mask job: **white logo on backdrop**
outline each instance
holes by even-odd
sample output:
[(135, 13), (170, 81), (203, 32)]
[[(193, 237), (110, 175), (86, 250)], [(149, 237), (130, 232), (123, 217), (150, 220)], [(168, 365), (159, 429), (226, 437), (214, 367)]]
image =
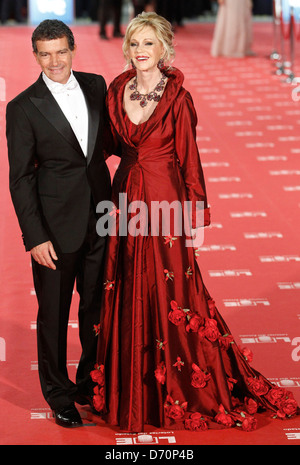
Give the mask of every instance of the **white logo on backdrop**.
[(65, 0), (37, 0), (37, 5), (39, 12), (43, 14), (48, 13), (53, 13), (58, 16), (62, 16), (66, 14), (66, 9), (67, 5)]
[(224, 306), (227, 307), (257, 307), (258, 305), (269, 306), (270, 306), (270, 302), (265, 298), (247, 298), (243, 299), (223, 299)]
[(300, 440), (300, 432), (292, 432), (290, 433), (285, 433), (288, 440)]
[(242, 344), (262, 344), (277, 343), (281, 342), (290, 343), (292, 342), (290, 338), (287, 334), (262, 334), (260, 335), (240, 335), (240, 337)]
[(252, 274), (250, 270), (233, 270), (227, 269), (229, 270), (209, 270), (208, 272), (211, 277), (231, 277), (248, 276), (252, 276)]

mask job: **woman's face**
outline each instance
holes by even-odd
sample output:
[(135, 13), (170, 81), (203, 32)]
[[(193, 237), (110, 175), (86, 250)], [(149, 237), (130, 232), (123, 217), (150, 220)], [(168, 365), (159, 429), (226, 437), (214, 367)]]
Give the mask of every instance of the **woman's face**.
[(158, 39), (154, 31), (151, 26), (147, 26), (142, 28), (138, 29), (132, 34), (129, 46), (128, 56), (132, 61), (137, 69), (141, 71), (149, 71), (154, 69), (159, 61), (164, 55), (164, 48), (162, 44)]

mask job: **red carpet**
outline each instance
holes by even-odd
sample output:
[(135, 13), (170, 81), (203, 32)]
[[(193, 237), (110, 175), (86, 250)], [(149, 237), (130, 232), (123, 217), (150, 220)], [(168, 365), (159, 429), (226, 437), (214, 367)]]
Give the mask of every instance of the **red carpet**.
[[(272, 48), (272, 24), (256, 23), (254, 27), (254, 49), (257, 56), (245, 59), (212, 59), (209, 52), (213, 29), (213, 24), (191, 24), (176, 33), (177, 53), (175, 66), (180, 67), (186, 76), (185, 87), (192, 93), (198, 114), (198, 143), (206, 176), (208, 195), (212, 213), (212, 225), (205, 233), (205, 239), (199, 259), (205, 283), (239, 344), (252, 350), (254, 357), (252, 364), (275, 384), (289, 388), (300, 403), (300, 265), (299, 231), (300, 219), (300, 110), (299, 103), (292, 100), (292, 87), (273, 74), (273, 66), (269, 59)], [(1, 191), (0, 254), (1, 277), (0, 282), (0, 443), (6, 445), (105, 445), (130, 444), (134, 446), (145, 442), (149, 445), (228, 445), (232, 444), (300, 445), (300, 418), (288, 421), (272, 420), (269, 414), (260, 417), (257, 431), (249, 433), (228, 429), (198, 433), (163, 431), (149, 427), (145, 437), (120, 432), (117, 428), (108, 427), (96, 416), (81, 408), (86, 427), (70, 431), (56, 426), (40, 391), (36, 359), (35, 321), (37, 308), (32, 283), (29, 255), (24, 252), (21, 236), (8, 191), (8, 168), (5, 135), (5, 121), (4, 80), (7, 102), (36, 79), (40, 71), (31, 54), (30, 36), (33, 29), (26, 27), (0, 27), (0, 187)], [(97, 39), (97, 26), (74, 26), (78, 47), (74, 69), (103, 74), (108, 84), (124, 68), (119, 38), (105, 43)], [(75, 296), (69, 331), (69, 371), (73, 375), (79, 356), (79, 347)], [(113, 172), (115, 159), (109, 162)], [(300, 66), (299, 52), (296, 60)]]

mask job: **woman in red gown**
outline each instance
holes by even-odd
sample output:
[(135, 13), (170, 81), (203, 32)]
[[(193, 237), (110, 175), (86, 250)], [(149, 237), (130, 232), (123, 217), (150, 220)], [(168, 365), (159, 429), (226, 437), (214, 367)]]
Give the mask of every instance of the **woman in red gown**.
[[(202, 226), (210, 224), (204, 179), (196, 142), (196, 115), (191, 96), (182, 86), (184, 77), (178, 69), (162, 66), (162, 59), (169, 60), (173, 55), (171, 26), (165, 19), (153, 13), (143, 13), (132, 20), (128, 27), (123, 46), (125, 56), (131, 61), (133, 69), (123, 73), (112, 82), (108, 91), (108, 108), (113, 131), (122, 147), (121, 161), (114, 177), (112, 201), (115, 207), (110, 214), (116, 225), (116, 232), (108, 237), (105, 290), (101, 315), (97, 364), (91, 375), (96, 384), (94, 391), (94, 405), (110, 425), (120, 425), (122, 430), (141, 432), (146, 424), (165, 428), (199, 430), (215, 427), (236, 425), (248, 431), (257, 427), (254, 415), (258, 408), (270, 409), (274, 416), (285, 418), (295, 414), (298, 408), (291, 393), (275, 387), (264, 377), (250, 366), (246, 354), (239, 349), (203, 283), (194, 247), (187, 247), (185, 232), (178, 234), (174, 217), (170, 222), (170, 230), (162, 231), (162, 223), (158, 234), (150, 219), (156, 202), (166, 201), (168, 206), (175, 201), (183, 206), (188, 201), (193, 204), (191, 219), (194, 228), (202, 217)], [(138, 215), (136, 207), (147, 205), (146, 216)], [(130, 208), (124, 208), (124, 198)], [(124, 225), (129, 227), (124, 234)]]

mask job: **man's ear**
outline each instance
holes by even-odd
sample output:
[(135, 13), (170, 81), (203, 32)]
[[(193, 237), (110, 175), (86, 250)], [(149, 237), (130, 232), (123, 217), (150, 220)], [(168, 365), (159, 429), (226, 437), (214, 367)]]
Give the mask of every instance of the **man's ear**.
[(37, 53), (34, 51), (32, 51), (34, 57), (37, 63), (40, 64), (39, 62), (39, 58)]
[(73, 59), (76, 55), (77, 51), (77, 46), (75, 43), (74, 48), (72, 51), (72, 57)]

